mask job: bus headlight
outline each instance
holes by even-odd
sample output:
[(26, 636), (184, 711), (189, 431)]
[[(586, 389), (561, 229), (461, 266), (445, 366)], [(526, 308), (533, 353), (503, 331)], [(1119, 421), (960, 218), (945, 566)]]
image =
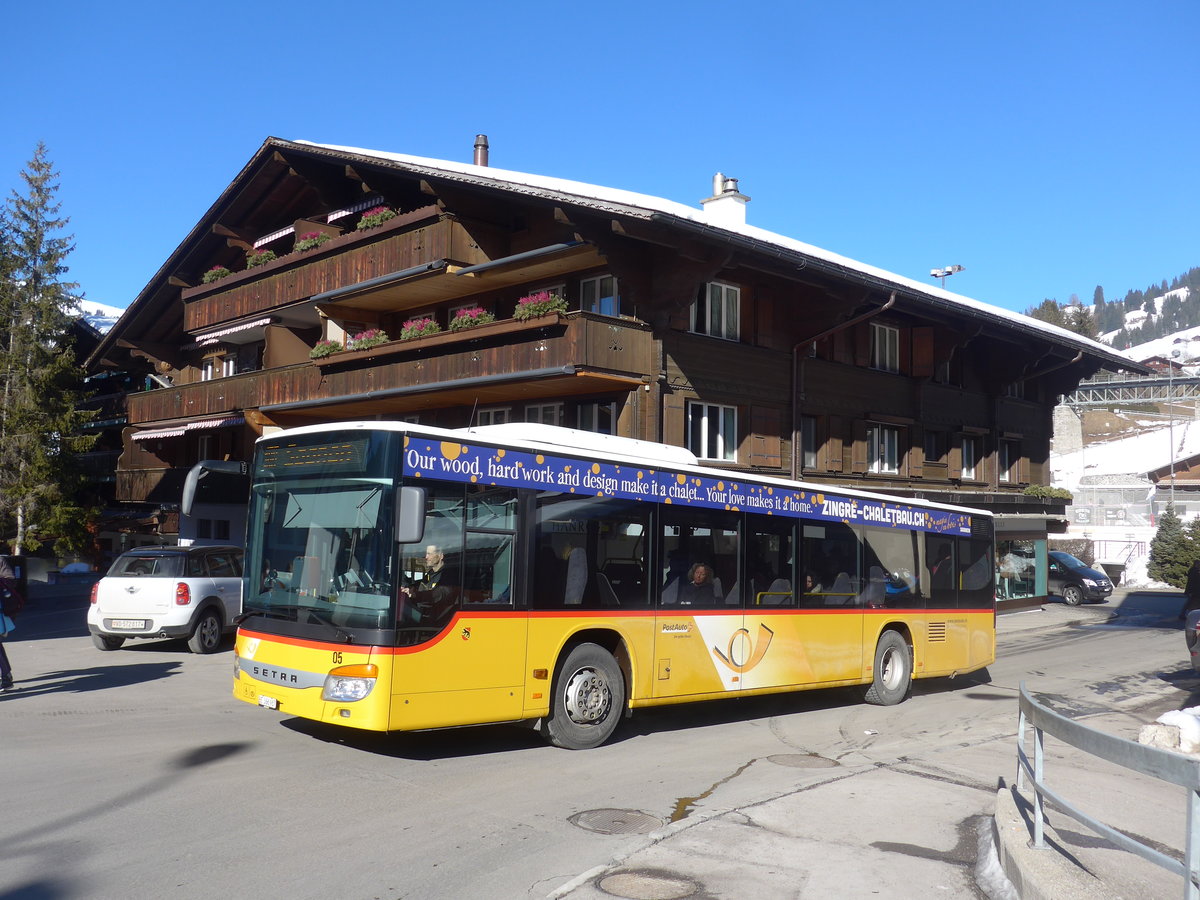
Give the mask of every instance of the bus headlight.
[(378, 673), (377, 665), (372, 664), (342, 666), (332, 670), (325, 678), (321, 698), (326, 701), (351, 702), (362, 700), (369, 695), (375, 685)]

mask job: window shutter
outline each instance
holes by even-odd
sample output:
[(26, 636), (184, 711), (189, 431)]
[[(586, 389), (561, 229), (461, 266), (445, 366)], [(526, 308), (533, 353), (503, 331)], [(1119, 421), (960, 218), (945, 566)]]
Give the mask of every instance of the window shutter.
[(685, 406), (685, 397), (677, 392), (666, 392), (663, 396), (663, 404), (662, 443), (670, 445), (687, 447)]
[(866, 472), (868, 467), (867, 452), (867, 422), (863, 420), (855, 420), (853, 424), (853, 438), (851, 471), (855, 474), (861, 474)]
[[(838, 416), (828, 416), (828, 434), (825, 446), (828, 452), (827, 463), (827, 470), (833, 472), (843, 472), (843, 460), (846, 455), (843, 428), (842, 418)], [(848, 466), (848, 457), (845, 462)]]
[(912, 329), (901, 327), (898, 331), (898, 368), (900, 374), (909, 375), (912, 371)]
[(953, 479), (960, 479), (962, 475), (962, 445), (963, 435), (954, 435), (952, 443), (948, 453), (948, 476)]
[(761, 407), (751, 407), (750, 464), (754, 466), (778, 467), (782, 464), (780, 426), (781, 413), (777, 409)]
[(935, 371), (934, 346), (934, 329), (930, 327), (918, 327), (911, 329), (912, 357), (912, 376), (917, 377), (932, 377)]
[(871, 333), (870, 322), (864, 322), (854, 327), (854, 364), (861, 367), (867, 366), (870, 361)]
[(910, 475), (915, 478), (923, 478), (924, 456), (924, 437), (923, 428), (917, 424), (908, 429), (910, 445), (908, 449), (908, 457), (909, 463), (908, 470)]

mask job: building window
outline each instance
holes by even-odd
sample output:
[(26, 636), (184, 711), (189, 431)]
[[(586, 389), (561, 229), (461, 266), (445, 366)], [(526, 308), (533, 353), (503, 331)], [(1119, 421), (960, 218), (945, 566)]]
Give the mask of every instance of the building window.
[(943, 432), (926, 430), (923, 439), (924, 459), (926, 463), (941, 464), (944, 460), (946, 445), (945, 436)]
[(801, 431), (802, 465), (803, 469), (816, 469), (818, 464), (817, 431), (817, 421), (815, 416), (801, 416)]
[(970, 436), (963, 436), (961, 454), (961, 480), (977, 480), (977, 470), (980, 459), (980, 442), (978, 437)]
[(211, 357), (203, 360), (201, 367), (201, 381), (208, 381), (214, 379), (216, 370), (216, 358)]
[(222, 358), (221, 363), (221, 371), (222, 377), (229, 377), (237, 374), (237, 359), (235, 355), (229, 354)]
[(562, 422), (563, 404), (559, 403), (527, 405), (525, 411), (525, 422), (534, 423), (559, 426)]
[(870, 364), (871, 368), (890, 373), (897, 373), (899, 369), (899, 329), (890, 326), (872, 323), (871, 330)]
[(617, 434), (617, 407), (615, 402), (601, 403), (580, 403), (577, 412), (577, 427), (581, 430), (602, 434), (613, 435)]
[(199, 435), (197, 443), (197, 460), (208, 460), (217, 458), (217, 448), (215, 436), (211, 434)]
[(898, 474), (900, 458), (899, 459), (900, 432), (898, 428), (886, 425), (872, 424), (867, 428), (869, 472), (880, 474)]
[(736, 461), (737, 449), (737, 412), (735, 407), (689, 401), (687, 407), (687, 448), (698, 457), (705, 459)]
[(692, 307), (691, 331), (697, 333), (735, 341), (739, 339), (740, 302), (740, 288), (727, 284), (714, 282), (706, 285), (699, 300)]
[(501, 408), (497, 407), (478, 410), (476, 414), (476, 424), (480, 426), (502, 424), (507, 424), (510, 420), (510, 408), (505, 407)]
[(1005, 397), (1011, 399), (1025, 400), (1025, 381), (1017, 381), (1006, 385), (1005, 390)]
[(620, 303), (617, 284), (617, 280), (611, 275), (602, 275), (597, 277), (582, 279), (580, 283), (580, 298), (582, 310), (610, 316), (620, 316)]
[(1000, 483), (1011, 483), (1017, 481), (1017, 466), (1020, 456), (1020, 450), (1018, 442), (1010, 440), (1001, 440), (998, 445), (998, 459), (997, 463), (998, 469), (998, 479)]

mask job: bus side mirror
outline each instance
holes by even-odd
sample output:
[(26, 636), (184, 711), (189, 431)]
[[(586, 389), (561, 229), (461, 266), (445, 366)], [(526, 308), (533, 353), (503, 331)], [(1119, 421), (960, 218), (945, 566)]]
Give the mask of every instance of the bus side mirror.
[(396, 543), (417, 543), (423, 539), (425, 523), (425, 492), (423, 488), (410, 486), (400, 487), (397, 504), (395, 527)]
[(180, 511), (183, 516), (190, 516), (195, 502), (195, 497), (202, 480), (212, 473), (218, 473), (247, 476), (248, 472), (248, 464), (244, 461), (202, 460), (193, 465), (186, 476), (181, 494)]

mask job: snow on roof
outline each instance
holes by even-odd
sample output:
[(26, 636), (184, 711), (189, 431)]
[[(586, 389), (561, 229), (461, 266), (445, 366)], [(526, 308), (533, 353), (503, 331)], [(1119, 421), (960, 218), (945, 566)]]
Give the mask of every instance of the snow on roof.
[(1126, 358), (1109, 346), (1083, 337), (1067, 329), (890, 272), (797, 240), (750, 225), (718, 224), (701, 209), (650, 195), (559, 178), (466, 163), (300, 140), (293, 143), (330, 151), (386, 160), (437, 176), (456, 176), (461, 180), (500, 187), (550, 199), (566, 197), (576, 204), (647, 219), (656, 214), (663, 214), (690, 221), (717, 231), (724, 231), (811, 257), (904, 287), (924, 296), (935, 297), (967, 309), (1006, 320), (1025, 328), (1043, 332), (1056, 340), (1084, 348), (1111, 362)]
[[(1200, 453), (1200, 424), (1187, 418), (1172, 426), (1159, 422), (1156, 428), (1124, 438), (1088, 445), (1079, 450), (1064, 454), (1051, 454), (1050, 463), (1053, 485), (1076, 491), (1084, 477), (1120, 475), (1143, 475), (1158, 468), (1168, 466), (1172, 459), (1181, 460)], [(1174, 439), (1175, 453), (1171, 452)]]

